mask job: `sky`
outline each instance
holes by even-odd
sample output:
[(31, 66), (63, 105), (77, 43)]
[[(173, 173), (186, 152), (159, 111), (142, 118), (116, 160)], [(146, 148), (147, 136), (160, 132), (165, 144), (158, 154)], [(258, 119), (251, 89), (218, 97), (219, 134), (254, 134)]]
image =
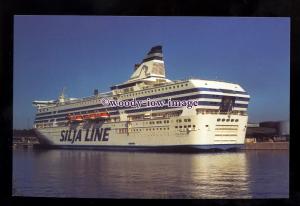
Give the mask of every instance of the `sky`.
[(152, 46), (162, 44), (167, 78), (173, 80), (195, 77), (214, 80), (222, 80), (239, 84), (248, 92), (251, 97), (248, 110), (249, 122), (289, 120), (290, 84), (290, 19), (285, 17), (175, 17), (75, 16), (40, 16), (16, 15), (14, 19), (13, 102), (13, 127), (17, 129), (32, 128), (35, 115), (35, 109), (32, 105), (32, 101), (57, 99), (61, 92), (63, 87), (66, 87), (65, 94), (69, 97), (81, 98), (92, 95), (95, 88), (102, 92), (110, 91), (110, 86), (127, 81), (132, 74), (135, 63), (140, 63)]

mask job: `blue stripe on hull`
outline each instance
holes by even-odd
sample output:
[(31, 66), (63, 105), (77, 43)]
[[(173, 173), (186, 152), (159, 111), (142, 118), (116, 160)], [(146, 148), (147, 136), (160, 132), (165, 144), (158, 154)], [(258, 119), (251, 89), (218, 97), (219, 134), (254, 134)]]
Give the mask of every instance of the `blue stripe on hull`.
[(51, 148), (72, 149), (90, 149), (97, 150), (118, 151), (143, 151), (164, 152), (193, 152), (210, 151), (214, 151), (239, 150), (244, 148), (243, 144), (217, 144), (213, 145), (181, 145), (159, 146), (129, 146), (131, 145), (125, 146), (114, 146), (92, 145), (38, 145), (35, 147), (42, 148)]

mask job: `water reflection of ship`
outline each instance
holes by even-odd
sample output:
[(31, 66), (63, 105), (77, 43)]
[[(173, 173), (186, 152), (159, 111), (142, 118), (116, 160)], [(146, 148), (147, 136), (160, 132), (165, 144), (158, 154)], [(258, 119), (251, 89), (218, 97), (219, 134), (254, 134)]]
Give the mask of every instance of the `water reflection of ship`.
[[(245, 152), (236, 152), (234, 153), (221, 153), (209, 154), (193, 155), (191, 163), (192, 182), (197, 185), (197, 189), (202, 192), (203, 192), (205, 197), (210, 198), (251, 198), (251, 191), (249, 187), (249, 168)], [(234, 195), (239, 194), (239, 197)]]
[[(130, 198), (142, 197), (147, 198), (165, 198), (174, 197), (174, 191), (178, 191), (177, 198), (197, 198), (201, 197), (210, 198), (251, 198), (251, 191), (249, 185), (249, 167), (247, 162), (246, 153), (242, 152), (230, 153), (212, 153), (190, 154), (172, 154), (144, 153), (110, 152), (77, 150), (73, 151), (63, 150), (53, 156), (55, 161), (70, 162), (78, 162), (76, 168), (70, 164), (68, 169), (72, 169), (74, 177), (88, 174), (92, 177), (97, 177), (92, 182), (89, 180), (91, 188), (105, 188), (110, 191), (110, 194), (125, 194)], [(147, 194), (142, 192), (146, 188)], [(163, 175), (160, 171), (166, 171)], [(90, 178), (85, 175), (85, 178), (90, 179)]]

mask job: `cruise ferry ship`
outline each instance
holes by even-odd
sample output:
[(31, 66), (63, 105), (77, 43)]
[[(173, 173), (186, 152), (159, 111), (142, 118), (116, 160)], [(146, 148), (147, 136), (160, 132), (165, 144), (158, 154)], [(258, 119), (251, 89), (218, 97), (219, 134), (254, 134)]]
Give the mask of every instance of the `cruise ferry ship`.
[[(248, 117), (247, 111), (250, 95), (238, 84), (222, 81), (199, 79), (195, 78), (173, 81), (166, 78), (162, 49), (160, 45), (151, 48), (144, 59), (139, 64), (135, 64), (133, 72), (129, 80), (123, 83), (111, 86), (110, 91), (105, 93), (99, 93), (96, 89), (91, 97), (79, 98), (66, 98), (63, 91), (57, 100), (43, 101), (32, 101), (37, 110), (33, 128), (34, 127), (41, 145), (53, 147), (74, 148), (120, 149), (137, 150), (186, 151), (195, 151), (209, 149), (218, 149), (225, 150), (242, 148), (244, 144)], [(134, 107), (126, 106), (124, 102), (137, 102), (139, 101), (144, 103)], [(192, 101), (192, 106), (187, 103)]]

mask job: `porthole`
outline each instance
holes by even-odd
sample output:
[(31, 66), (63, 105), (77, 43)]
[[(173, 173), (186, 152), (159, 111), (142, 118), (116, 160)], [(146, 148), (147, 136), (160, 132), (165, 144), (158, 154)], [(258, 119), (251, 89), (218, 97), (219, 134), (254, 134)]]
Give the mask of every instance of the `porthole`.
[(238, 119), (236, 119), (235, 122), (238, 122)]
[(231, 119), (231, 122), (234, 122), (234, 119)]
[(226, 122), (229, 122), (230, 120), (231, 119), (226, 119)]
[(222, 122), (226, 121), (224, 120), (226, 119), (222, 119)]
[(217, 120), (219, 123), (220, 119), (220, 118), (218, 118)]

